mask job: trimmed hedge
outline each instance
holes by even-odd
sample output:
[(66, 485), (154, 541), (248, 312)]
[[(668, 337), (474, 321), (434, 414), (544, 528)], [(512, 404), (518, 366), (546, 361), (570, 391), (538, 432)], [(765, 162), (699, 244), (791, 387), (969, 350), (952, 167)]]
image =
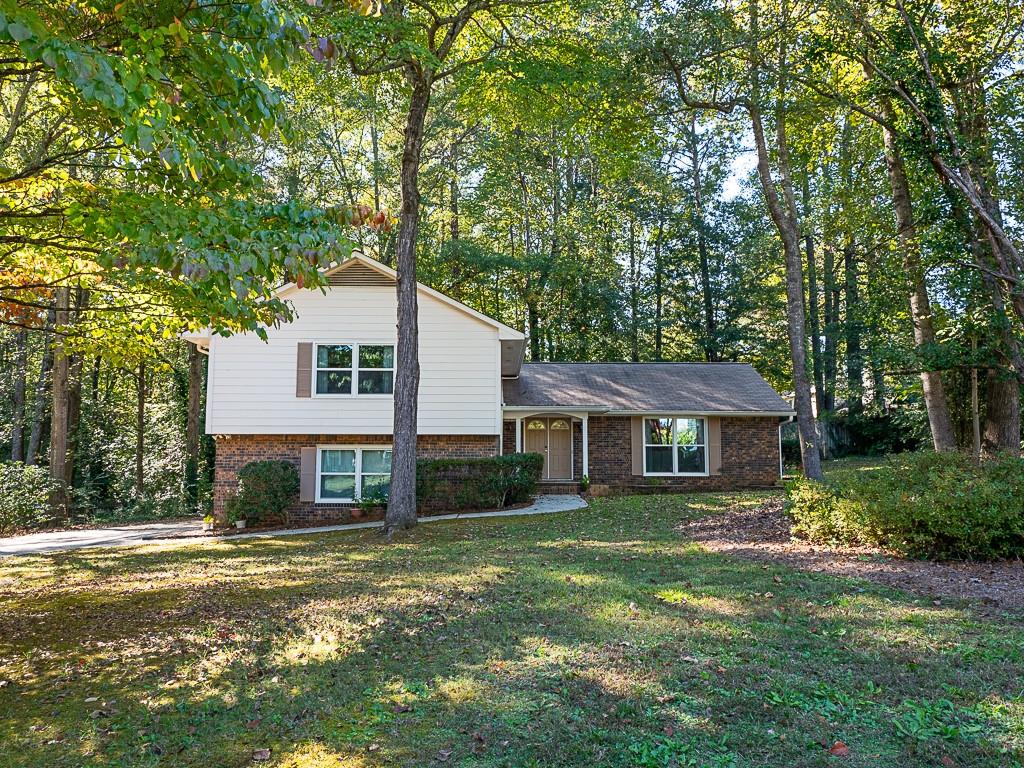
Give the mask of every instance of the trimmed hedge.
[(54, 486), (46, 468), (17, 462), (0, 462), (0, 534), (9, 534), (43, 527), (52, 522), (49, 506), (49, 495)]
[(254, 524), (267, 519), (288, 523), (287, 510), (298, 498), (300, 482), (297, 469), (289, 462), (280, 460), (253, 461), (242, 467), (238, 474), (238, 487), (236, 493), (228, 497), (225, 503), (225, 512), (229, 522), (242, 519)]
[(884, 465), (875, 469), (837, 472), (823, 483), (800, 479), (787, 484), (787, 511), (794, 520), (793, 533), (816, 543), (878, 546), (906, 556), (936, 559), (966, 559), (989, 560), (1024, 556), (1024, 460), (1007, 455), (977, 464), (966, 454), (921, 452), (893, 457)]
[(543, 455), (532, 453), (483, 458), (418, 460), (417, 465), (417, 499), (420, 512), (498, 509), (529, 501), (536, 491), (543, 467)]

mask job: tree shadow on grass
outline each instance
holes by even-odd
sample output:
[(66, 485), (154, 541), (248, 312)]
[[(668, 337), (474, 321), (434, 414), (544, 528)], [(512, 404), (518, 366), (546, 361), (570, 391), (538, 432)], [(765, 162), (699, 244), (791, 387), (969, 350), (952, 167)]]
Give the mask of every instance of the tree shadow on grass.
[[(55, 591), (29, 631), (31, 603), (18, 604), (15, 636), (0, 640), (39, 653), (13, 684), (0, 689), (4, 751), (22, 765), (247, 765), (254, 749), (269, 748), (281, 764), (529, 766), (826, 765), (834, 761), (820, 743), (842, 738), (855, 751), (844, 765), (934, 765), (944, 753), (963, 766), (1009, 765), (1016, 757), (998, 750), (1014, 743), (1022, 640), (1016, 629), (924, 604), (885, 589), (853, 589), (842, 582), (704, 553), (670, 535), (672, 521), (633, 514), (598, 523), (580, 514), (544, 524), (436, 524), (390, 547), (371, 537), (330, 537), (285, 545), (236, 543), (222, 554), (176, 549), (67, 563), (70, 595)], [(83, 673), (70, 674), (66, 643), (100, 614), (107, 617), (96, 654)], [(129, 580), (127, 596), (116, 593), (121, 580)], [(65, 738), (47, 746), (57, 730)]]

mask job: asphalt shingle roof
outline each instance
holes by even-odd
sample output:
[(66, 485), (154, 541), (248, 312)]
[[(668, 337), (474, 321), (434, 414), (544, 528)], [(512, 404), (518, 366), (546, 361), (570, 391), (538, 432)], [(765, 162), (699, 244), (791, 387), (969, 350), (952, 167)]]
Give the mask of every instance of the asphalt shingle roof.
[(791, 412), (792, 408), (750, 365), (737, 363), (528, 363), (523, 365), (519, 377), (502, 381), (505, 406), (528, 406), (542, 408), (588, 408), (596, 410), (662, 412)]

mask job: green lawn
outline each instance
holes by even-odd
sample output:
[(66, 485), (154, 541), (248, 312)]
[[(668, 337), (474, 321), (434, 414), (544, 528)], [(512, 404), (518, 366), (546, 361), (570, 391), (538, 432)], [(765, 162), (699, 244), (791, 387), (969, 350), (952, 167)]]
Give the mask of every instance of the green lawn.
[[(544, 517), (432, 523), (389, 546), (372, 531), (186, 546), (84, 551), (0, 562), (0, 766), (372, 766), (415, 765), (506, 766), (1020, 766), (1024, 750), (1024, 622), (980, 618), (963, 605), (941, 604), (876, 587), (754, 564), (705, 552), (674, 532), (677, 522), (733, 503), (756, 504), (759, 496), (722, 496), (604, 499), (588, 510)], [(846, 742), (850, 756), (832, 756), (823, 745)], [(269, 762), (254, 762), (254, 750), (271, 749)]]

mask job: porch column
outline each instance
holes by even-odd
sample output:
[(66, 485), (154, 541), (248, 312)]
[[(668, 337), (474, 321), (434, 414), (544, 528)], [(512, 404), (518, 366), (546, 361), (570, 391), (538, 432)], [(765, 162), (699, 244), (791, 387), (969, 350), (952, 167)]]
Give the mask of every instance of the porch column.
[(582, 474), (589, 478), (589, 445), (588, 422), (588, 414), (584, 413), (582, 417)]
[(515, 426), (516, 432), (515, 439), (516, 453), (522, 453), (522, 417), (516, 417)]

